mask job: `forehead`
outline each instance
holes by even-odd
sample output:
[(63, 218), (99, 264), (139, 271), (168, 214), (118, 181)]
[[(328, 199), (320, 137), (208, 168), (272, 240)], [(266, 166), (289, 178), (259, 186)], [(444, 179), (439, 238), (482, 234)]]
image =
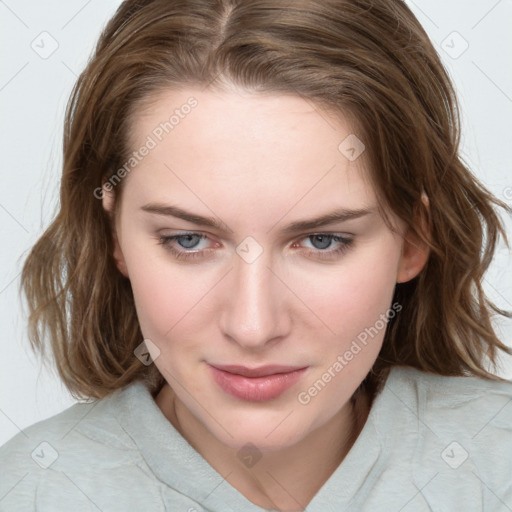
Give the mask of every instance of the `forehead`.
[[(296, 146), (306, 139), (318, 146), (323, 143), (324, 149), (338, 146), (339, 142), (349, 135), (354, 134), (355, 130), (347, 115), (340, 112), (335, 113), (310, 99), (297, 95), (272, 92), (257, 93), (234, 87), (221, 91), (191, 87), (187, 88), (163, 90), (146, 98), (132, 116), (131, 129), (131, 142), (136, 142), (150, 133), (160, 142), (171, 137), (177, 141), (188, 132), (187, 128), (194, 130), (195, 137), (187, 142), (191, 145), (196, 141), (200, 143), (205, 139), (234, 145), (243, 139), (253, 145), (260, 144), (277, 150), (286, 148), (282, 145), (288, 143)], [(286, 134), (286, 138), (276, 139), (272, 136)]]
[(265, 208), (274, 219), (292, 207), (318, 212), (318, 204), (328, 207), (360, 208), (375, 205), (375, 196), (364, 161), (364, 151), (358, 159), (345, 151), (360, 140), (346, 117), (329, 113), (314, 102), (296, 95), (254, 93), (238, 89), (221, 92), (191, 88), (164, 91), (155, 96), (132, 116), (130, 146), (135, 152), (144, 146), (151, 147), (130, 173), (129, 180), (140, 201), (173, 202), (191, 200), (215, 204), (230, 203), (239, 205), (239, 212), (258, 214), (258, 208)]

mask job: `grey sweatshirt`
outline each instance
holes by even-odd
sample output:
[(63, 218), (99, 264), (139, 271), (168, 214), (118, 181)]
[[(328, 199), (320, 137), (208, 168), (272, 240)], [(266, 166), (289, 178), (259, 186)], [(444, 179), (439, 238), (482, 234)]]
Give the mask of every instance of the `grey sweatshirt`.
[[(358, 512), (452, 512), (512, 512), (512, 382), (494, 382), (472, 377), (441, 377), (405, 367), (394, 367), (384, 387), (375, 399), (364, 427), (347, 456), (306, 507), (307, 512), (351, 511)], [(103, 399), (90, 403), (78, 403), (56, 415), (33, 425), (18, 434), (0, 448), (0, 511), (79, 512), (96, 511), (262, 512), (266, 510), (254, 504), (226, 481), (181, 435), (165, 417), (143, 382), (135, 382)]]

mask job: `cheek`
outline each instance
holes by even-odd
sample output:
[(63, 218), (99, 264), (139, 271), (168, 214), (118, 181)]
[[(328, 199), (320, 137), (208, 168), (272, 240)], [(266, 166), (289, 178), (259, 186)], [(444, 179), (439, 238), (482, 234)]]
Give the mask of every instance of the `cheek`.
[(154, 254), (164, 250), (159, 247), (155, 248), (139, 247), (132, 245), (129, 251), (124, 253), (127, 264), (138, 317), (142, 332), (145, 338), (150, 338), (157, 343), (165, 334), (170, 335), (178, 323), (201, 297), (201, 283), (193, 283), (193, 276), (188, 277), (188, 273), (167, 261), (165, 254), (156, 256)]
[(312, 273), (303, 272), (296, 282), (302, 283), (298, 294), (302, 293), (304, 302), (323, 322), (323, 327), (326, 333), (335, 334), (345, 345), (367, 328), (373, 326), (390, 307), (396, 283), (396, 271), (400, 248), (390, 235), (358, 249), (357, 253), (346, 254), (345, 258), (339, 266)]
[[(200, 298), (208, 292), (202, 289), (205, 285), (188, 272), (164, 262), (148, 261), (141, 258), (136, 267), (136, 271), (130, 273), (130, 277), (138, 319), (144, 339), (149, 339), (158, 349), (158, 357), (154, 358), (154, 363), (160, 372), (173, 387), (186, 379), (187, 368), (182, 363), (187, 359), (187, 355), (195, 353), (200, 347), (200, 339), (196, 320), (202, 315)], [(187, 386), (188, 392), (201, 392), (201, 385), (191, 380)]]
[(313, 426), (320, 425), (331, 417), (341, 404), (346, 403), (371, 369), (381, 348), (387, 325), (386, 319), (394, 317), (400, 309), (393, 308), (392, 301), (396, 277), (396, 267), (400, 252), (400, 245), (389, 238), (367, 246), (352, 259), (347, 258), (344, 263), (333, 273), (310, 278), (307, 285), (311, 291), (309, 298), (312, 307), (330, 328), (331, 333), (324, 329), (325, 336), (316, 338), (317, 352), (317, 369), (308, 381), (304, 383), (297, 396), (297, 401), (306, 412), (312, 406), (318, 414)]

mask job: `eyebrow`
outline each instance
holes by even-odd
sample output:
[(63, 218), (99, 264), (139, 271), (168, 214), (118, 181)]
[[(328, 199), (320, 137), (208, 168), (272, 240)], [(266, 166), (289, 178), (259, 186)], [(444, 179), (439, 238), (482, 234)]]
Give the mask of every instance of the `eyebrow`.
[[(336, 210), (326, 213), (312, 219), (295, 221), (281, 229), (282, 234), (291, 234), (316, 228), (337, 222), (341, 222), (358, 218), (374, 213), (375, 209), (373, 208), (351, 209), (341, 208)], [(208, 217), (193, 213), (173, 205), (166, 205), (158, 203), (150, 203), (141, 207), (142, 211), (158, 215), (175, 217), (197, 225), (227, 232), (233, 231), (223, 222), (213, 217)]]

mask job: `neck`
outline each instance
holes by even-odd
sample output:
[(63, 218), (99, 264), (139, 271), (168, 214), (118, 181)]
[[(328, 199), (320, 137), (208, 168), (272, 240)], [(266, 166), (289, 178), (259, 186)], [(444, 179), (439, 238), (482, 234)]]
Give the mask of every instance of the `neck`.
[(309, 434), (296, 444), (274, 452), (265, 452), (264, 456), (252, 467), (247, 467), (238, 459), (236, 451), (220, 442), (190, 413), (176, 396), (170, 387), (166, 384), (154, 400), (173, 425), (204, 459), (221, 475), (227, 475), (226, 480), (250, 501), (263, 508), (292, 512), (305, 509), (307, 505), (340, 464), (351, 448), (365, 424), (369, 411), (369, 399), (365, 392), (361, 391), (331, 418), (326, 423)]

